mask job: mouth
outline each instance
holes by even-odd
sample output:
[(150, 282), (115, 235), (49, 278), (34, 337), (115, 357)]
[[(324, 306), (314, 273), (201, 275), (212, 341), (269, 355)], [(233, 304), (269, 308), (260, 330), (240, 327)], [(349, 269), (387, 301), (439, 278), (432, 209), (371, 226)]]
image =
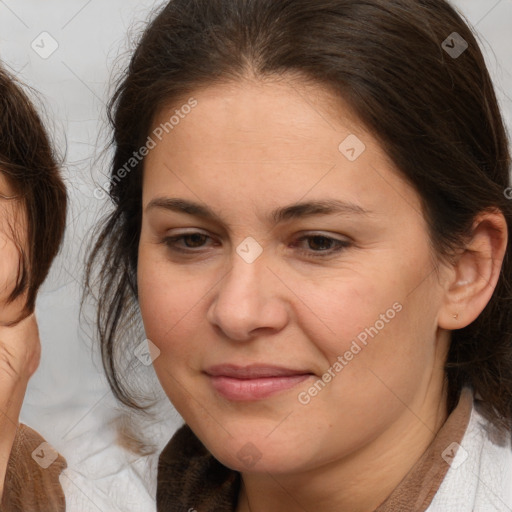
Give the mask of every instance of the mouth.
[(302, 370), (266, 365), (237, 366), (233, 365), (219, 365), (209, 368), (205, 372), (213, 388), (223, 397), (232, 401), (257, 401), (290, 389), (314, 375), (308, 370)]

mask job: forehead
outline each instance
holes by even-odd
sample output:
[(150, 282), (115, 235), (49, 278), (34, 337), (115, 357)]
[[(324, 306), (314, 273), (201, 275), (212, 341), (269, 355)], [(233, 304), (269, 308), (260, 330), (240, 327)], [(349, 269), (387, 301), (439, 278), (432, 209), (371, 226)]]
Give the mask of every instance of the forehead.
[[(291, 143), (313, 139), (318, 130), (336, 132), (345, 131), (365, 131), (349, 105), (337, 94), (330, 89), (320, 84), (283, 78), (262, 80), (243, 80), (236, 82), (219, 83), (198, 89), (186, 97), (182, 97), (161, 108), (153, 120), (153, 129), (168, 126), (173, 133), (184, 131), (181, 125), (185, 124), (196, 131), (197, 136), (207, 135), (209, 139), (217, 137), (225, 143), (245, 143), (253, 145), (261, 142), (267, 145), (274, 134), (279, 136), (272, 141), (276, 143), (288, 139)], [(179, 123), (173, 122), (173, 126), (169, 126), (170, 119), (181, 110), (186, 114), (181, 121), (174, 116)], [(186, 105), (192, 96), (198, 104), (191, 112)]]
[[(146, 204), (156, 195), (170, 191), (197, 200), (246, 205), (271, 200), (275, 203), (285, 204), (302, 199), (323, 199), (326, 193), (354, 203), (366, 202), (366, 209), (379, 210), (386, 201), (388, 208), (397, 209), (397, 199), (409, 197), (409, 203), (415, 203), (414, 193), (396, 169), (376, 140), (357, 119), (351, 109), (332, 92), (317, 85), (282, 82), (247, 82), (216, 85), (195, 91), (190, 95), (197, 103), (194, 109), (182, 108), (187, 99), (161, 109), (153, 122), (153, 130), (163, 127), (161, 138), (147, 156), (144, 165), (144, 200)], [(170, 127), (168, 119), (180, 113), (179, 121)]]

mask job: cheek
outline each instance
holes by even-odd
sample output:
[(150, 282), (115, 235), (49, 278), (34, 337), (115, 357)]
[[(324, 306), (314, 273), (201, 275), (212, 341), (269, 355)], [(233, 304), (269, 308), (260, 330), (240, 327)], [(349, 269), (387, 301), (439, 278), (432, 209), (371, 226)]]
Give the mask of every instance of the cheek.
[[(12, 237), (11, 228), (6, 220), (1, 218), (3, 213), (0, 209), (0, 321), (4, 322), (8, 322), (16, 319), (25, 304), (26, 298), (26, 292), (13, 303), (7, 304), (6, 301), (15, 288), (18, 278), (20, 258), (20, 252)], [(26, 235), (19, 229), (16, 236), (22, 237)]]
[(429, 279), (425, 280), (425, 270), (421, 274), (410, 266), (407, 270), (395, 264), (385, 268), (380, 267), (379, 273), (354, 273), (349, 280), (330, 281), (304, 290), (305, 303), (312, 305), (311, 310), (304, 308), (297, 321), (310, 340), (314, 340), (322, 353), (327, 370), (338, 362), (332, 373), (345, 375), (345, 379), (338, 379), (336, 385), (351, 386), (353, 378), (370, 384), (376, 380), (375, 373), (384, 380), (400, 385), (409, 380), (414, 373), (433, 360), (435, 347), (435, 309), (438, 299), (435, 294), (435, 283)]
[(15, 287), (18, 270), (19, 254), (15, 244), (4, 233), (0, 232), (0, 304), (3, 304)]
[(324, 353), (330, 361), (350, 349), (354, 340), (358, 341), (361, 346), (370, 338), (370, 333), (374, 333), (374, 327), (376, 323), (379, 332), (387, 330), (392, 322), (396, 322), (397, 312), (393, 307), (401, 295), (392, 291), (396, 289), (392, 282), (378, 282), (374, 276), (361, 273), (346, 279), (329, 279), (322, 282), (311, 282), (310, 287), (300, 287), (304, 290), (302, 294), (306, 307), (303, 306), (297, 316), (297, 321), (312, 340), (317, 340)]
[(138, 277), (139, 304), (146, 335), (159, 349), (162, 354), (155, 363), (161, 359), (168, 365), (175, 365), (194, 350), (189, 342), (196, 332), (205, 314), (199, 314), (205, 290), (201, 280), (186, 278), (178, 271), (173, 271), (169, 265), (146, 257), (143, 250), (139, 252)]
[(191, 342), (193, 337), (197, 330), (200, 320), (197, 316), (198, 296), (194, 291), (191, 283), (185, 284), (181, 282), (178, 275), (174, 276), (167, 267), (149, 262), (143, 258), (139, 258), (138, 277), (139, 305), (144, 326), (146, 336), (160, 351), (159, 355), (153, 362), (153, 366), (162, 388), (176, 409), (182, 413), (187, 410), (188, 393), (183, 391), (189, 388), (190, 369), (194, 367), (193, 358), (197, 352)]

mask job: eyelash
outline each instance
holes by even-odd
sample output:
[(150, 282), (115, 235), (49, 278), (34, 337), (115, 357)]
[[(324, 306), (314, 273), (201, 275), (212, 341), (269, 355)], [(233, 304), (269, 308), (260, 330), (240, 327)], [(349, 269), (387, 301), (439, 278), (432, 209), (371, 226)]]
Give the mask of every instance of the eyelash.
[[(309, 235), (303, 236), (296, 240), (294, 244), (300, 242), (317, 238), (337, 245), (335, 249), (319, 251), (310, 251), (299, 249), (299, 253), (306, 256), (316, 258), (325, 258), (329, 256), (332, 256), (351, 246), (351, 242), (340, 240), (323, 235), (315, 234), (317, 235)], [(198, 251), (191, 249), (181, 249), (176, 247), (176, 242), (195, 236), (200, 236), (206, 238), (212, 238), (200, 232), (192, 232), (180, 235), (167, 237), (162, 240), (162, 243), (168, 247), (171, 251), (190, 255)]]

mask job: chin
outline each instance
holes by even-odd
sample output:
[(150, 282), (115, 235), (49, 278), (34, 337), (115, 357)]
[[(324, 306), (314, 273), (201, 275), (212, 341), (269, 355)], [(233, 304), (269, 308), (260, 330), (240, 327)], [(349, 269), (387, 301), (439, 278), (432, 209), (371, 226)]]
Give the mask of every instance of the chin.
[(274, 450), (270, 451), (266, 450), (261, 450), (253, 443), (249, 442), (236, 451), (232, 452), (227, 452), (223, 450), (215, 457), (225, 466), (236, 471), (243, 473), (260, 473), (283, 474), (293, 473), (299, 470), (302, 465), (288, 459), (290, 453)]
[(270, 473), (275, 474), (292, 473), (307, 465), (311, 459), (300, 446), (305, 446), (301, 443), (294, 445), (289, 442), (289, 434), (280, 436), (268, 436), (269, 429), (262, 429), (262, 435), (250, 435), (241, 427), (239, 436), (236, 432), (231, 432), (234, 437), (218, 436), (214, 433), (206, 438), (200, 437), (204, 439), (203, 443), (220, 463), (232, 469), (244, 473)]

